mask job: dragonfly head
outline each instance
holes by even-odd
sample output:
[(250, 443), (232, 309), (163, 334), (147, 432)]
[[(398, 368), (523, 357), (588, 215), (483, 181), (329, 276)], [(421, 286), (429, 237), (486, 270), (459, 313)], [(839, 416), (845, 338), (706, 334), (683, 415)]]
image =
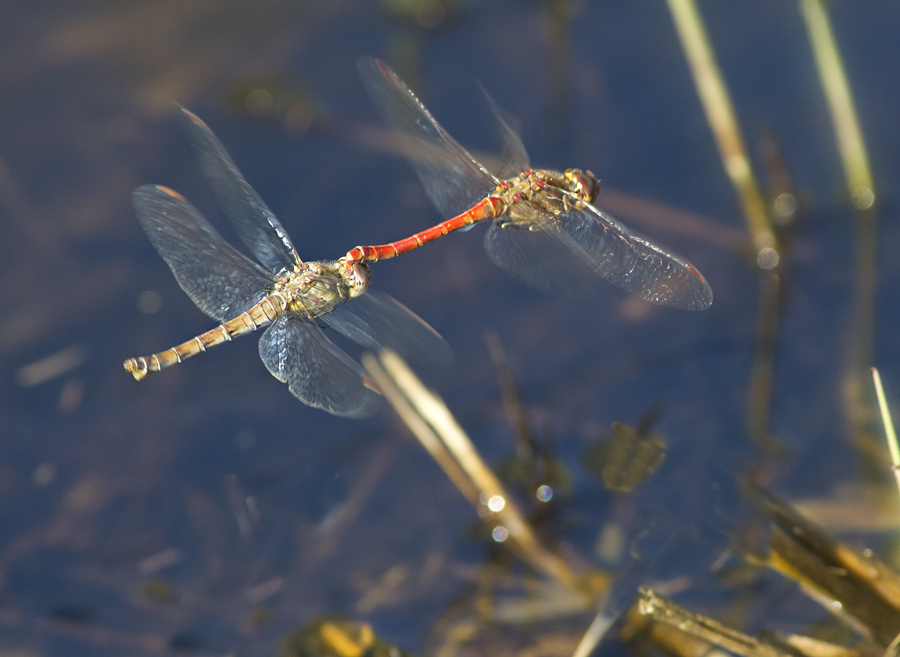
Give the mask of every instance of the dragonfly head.
[(599, 185), (593, 173), (589, 170), (569, 169), (563, 172), (563, 176), (567, 184), (568, 191), (576, 195), (582, 200), (589, 203), (593, 202), (599, 192)]

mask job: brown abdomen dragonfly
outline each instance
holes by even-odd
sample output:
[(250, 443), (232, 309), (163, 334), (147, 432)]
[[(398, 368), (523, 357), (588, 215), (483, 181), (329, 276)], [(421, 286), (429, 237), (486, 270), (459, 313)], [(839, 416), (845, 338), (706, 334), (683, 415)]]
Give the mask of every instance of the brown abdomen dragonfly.
[(168, 264), (179, 284), (200, 310), (221, 323), (217, 327), (165, 351), (124, 361), (124, 368), (138, 380), (241, 335), (266, 327), (259, 343), (259, 356), (272, 375), (289, 386), (289, 391), (306, 404), (340, 416), (365, 417), (376, 411), (380, 396), (376, 385), (363, 367), (332, 342), (326, 334), (328, 327), (370, 350), (389, 349), (408, 359), (434, 362), (448, 359), (450, 349), (434, 330), (413, 313), (389, 297), (366, 292), (371, 278), (365, 264), (336, 261), (302, 261), (280, 222), (245, 179), (211, 130), (195, 115), (181, 107), (181, 121), (199, 154), (202, 169), (241, 240), (258, 262), (252, 260), (227, 243), (197, 209), (178, 193), (163, 186), (145, 185), (134, 191), (133, 199), (138, 219), (157, 251)]

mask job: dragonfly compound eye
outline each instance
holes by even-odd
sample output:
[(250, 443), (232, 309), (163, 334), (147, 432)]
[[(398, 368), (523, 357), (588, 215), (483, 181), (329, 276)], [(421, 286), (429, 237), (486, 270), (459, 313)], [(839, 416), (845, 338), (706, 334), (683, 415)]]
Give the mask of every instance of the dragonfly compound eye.
[(594, 201), (599, 191), (599, 186), (592, 172), (578, 169), (568, 169), (563, 174), (569, 185), (569, 190), (577, 195), (584, 201), (590, 202)]

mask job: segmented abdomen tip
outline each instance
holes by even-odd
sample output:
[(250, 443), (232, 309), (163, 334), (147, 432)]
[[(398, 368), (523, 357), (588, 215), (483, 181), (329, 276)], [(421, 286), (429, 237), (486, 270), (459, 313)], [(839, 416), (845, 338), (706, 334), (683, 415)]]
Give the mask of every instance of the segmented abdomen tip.
[(136, 380), (140, 380), (146, 376), (147, 372), (146, 367), (141, 367), (136, 359), (132, 358), (124, 361), (123, 365), (124, 369), (132, 374)]

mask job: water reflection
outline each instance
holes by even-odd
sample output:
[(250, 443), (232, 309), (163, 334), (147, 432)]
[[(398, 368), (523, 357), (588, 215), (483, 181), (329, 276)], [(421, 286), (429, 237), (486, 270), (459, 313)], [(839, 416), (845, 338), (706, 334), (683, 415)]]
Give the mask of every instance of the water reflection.
[[(326, 612), (353, 615), (360, 600), (378, 600), (363, 619), (390, 642), (419, 654), (437, 620), (470, 590), (488, 549), (463, 534), (474, 515), (386, 414), (364, 425), (318, 415), (299, 404), (262, 367), (252, 342), (145, 384), (131, 382), (119, 365), (137, 344), (171, 344), (206, 327), (138, 230), (129, 204), (133, 188), (150, 180), (177, 187), (212, 215), (214, 206), (169, 115), (172, 100), (188, 104), (210, 120), (305, 253), (323, 253), (419, 231), (437, 220), (411, 172), (386, 152), (353, 67), (357, 56), (414, 53), (398, 68), (461, 143), (489, 143), (491, 125), (469, 82), (474, 74), (518, 118), (539, 162), (590, 167), (607, 187), (714, 219), (675, 226), (664, 238), (709, 276), (718, 300), (706, 316), (686, 316), (602, 294), (586, 305), (533, 292), (491, 270), (476, 234), (458, 234), (378, 269), (378, 287), (403, 299), (451, 342), (459, 360), (452, 373), (427, 380), (443, 395), (491, 463), (516, 451), (492, 365), (480, 336), (487, 327), (500, 334), (531, 414), (555, 436), (555, 458), (574, 465), (590, 440), (661, 401), (668, 410), (658, 429), (670, 440), (657, 491), (680, 504), (662, 510), (642, 498), (622, 506), (585, 475), (576, 475), (563, 524), (558, 537), (587, 555), (620, 553), (627, 540), (601, 542), (605, 529), (667, 513), (687, 533), (650, 536), (673, 557), (653, 564), (660, 576), (691, 576), (684, 590), (701, 592), (710, 608), (726, 597), (716, 582), (702, 585), (703, 546), (722, 546), (721, 523), (696, 524), (718, 482), (757, 462), (780, 494), (813, 498), (855, 483), (851, 469), (860, 456), (845, 443), (840, 378), (852, 292), (853, 221), (837, 193), (841, 169), (822, 127), (828, 121), (806, 63), (809, 54), (793, 6), (706, 8), (743, 123), (775, 129), (808, 213), (794, 231), (775, 361), (771, 424), (792, 453), (789, 460), (771, 460), (746, 442), (746, 398), (757, 311), (757, 280), (740, 256), (736, 205), (725, 183), (665, 12), (626, 3), (573, 5), (568, 63), (568, 125), (548, 124), (546, 22), (542, 4), (463, 5), (436, 30), (408, 39), (408, 23), (358, 3), (163, 2), (28, 3), (15, 8), (0, 28), (0, 66), (5, 92), (0, 100), (0, 285), (3, 439), (0, 443), (0, 622), (7, 645), (42, 654), (160, 654), (170, 649), (268, 654), (291, 629)], [(897, 142), (894, 87), (880, 78), (885, 54), (895, 52), (896, 7), (886, 2), (866, 9), (833, 7), (874, 157), (889, 200), (892, 165), (885, 146)], [(295, 132), (235, 110), (228, 96), (247, 79), (293, 81), (328, 118), (328, 130)], [(491, 631), (566, 652), (591, 620), (588, 616), (526, 635), (505, 625)], [(880, 270), (883, 310), (895, 307), (897, 264), (888, 259)], [(893, 341), (876, 345), (886, 383), (900, 380)], [(55, 366), (23, 387), (16, 374), (48, 358)], [(895, 225), (885, 221), (878, 242), (888, 251), (899, 240)], [(800, 621), (821, 617), (798, 601)], [(608, 206), (641, 230), (640, 218)]]

